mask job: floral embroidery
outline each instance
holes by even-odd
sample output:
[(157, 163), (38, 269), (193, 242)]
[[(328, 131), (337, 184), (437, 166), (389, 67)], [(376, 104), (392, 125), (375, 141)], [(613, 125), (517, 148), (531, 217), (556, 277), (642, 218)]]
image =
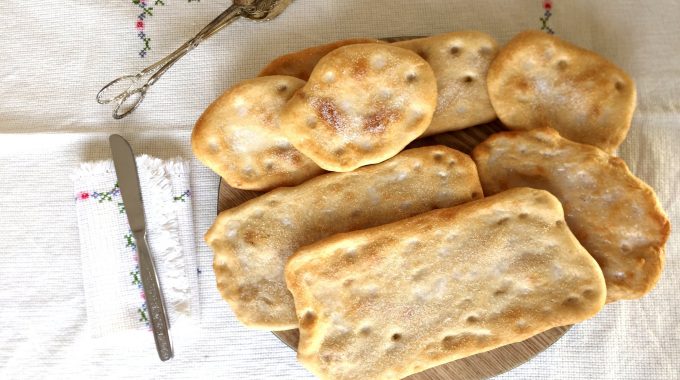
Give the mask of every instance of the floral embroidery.
[(133, 235), (132, 232), (127, 233), (129, 234), (124, 235), (124, 237), (126, 240), (126, 247), (131, 247), (132, 249), (136, 249), (136, 244), (134, 241)]
[(103, 203), (105, 201), (112, 201), (114, 196), (120, 195), (120, 190), (118, 184), (119, 183), (115, 183), (113, 188), (111, 190), (104, 192), (99, 192), (95, 191), (91, 192), (81, 191), (76, 194), (76, 200), (86, 200), (90, 198), (96, 199), (99, 203)]
[(185, 192), (178, 196), (174, 196), (173, 199), (174, 202), (180, 201), (184, 203), (187, 197), (190, 197), (191, 194), (189, 189), (185, 191)]
[(141, 284), (140, 274), (138, 270), (135, 271), (133, 271), (129, 272), (132, 277), (133, 277), (132, 284), (140, 286)]
[(131, 252), (134, 256), (134, 258), (137, 263), (134, 269), (128, 273), (132, 277), (131, 284), (136, 285), (140, 293), (140, 298), (143, 300), (141, 306), (136, 309), (139, 315), (139, 321), (144, 323), (146, 327), (150, 329), (150, 325), (147, 314), (147, 306), (145, 300), (145, 296), (141, 279), (138, 261), (138, 256), (136, 243), (135, 242), (131, 231), (124, 235), (126, 242), (126, 247), (131, 248)]
[[(104, 203), (104, 201), (113, 202), (114, 197), (120, 196), (120, 189), (118, 183), (116, 182), (111, 190), (103, 192), (94, 191), (90, 192), (86, 191), (80, 191), (76, 193), (75, 200), (78, 201), (83, 201), (87, 200), (91, 198), (96, 200), (100, 203)], [(192, 195), (189, 188), (182, 193), (178, 196), (173, 196), (173, 202), (177, 202), (179, 201), (184, 202)], [(125, 207), (123, 202), (116, 202), (120, 214), (125, 212)]]
[[(145, 295), (143, 291), (141, 279), (139, 270), (139, 266), (137, 265), (134, 271), (130, 271), (129, 273), (132, 278), (132, 284), (137, 286), (140, 291), (140, 297), (145, 301)], [(147, 309), (146, 302), (143, 302), (141, 306), (137, 308), (137, 313), (138, 311), (140, 317), (139, 320), (140, 322), (144, 322), (147, 327), (150, 327), (149, 321), (146, 313)]]
[(546, 32), (549, 34), (553, 34), (555, 33), (553, 29), (547, 24), (549, 20), (552, 15), (551, 11), (552, 9), (552, 1), (550, 0), (544, 0), (543, 3), (543, 8), (545, 9), (544, 16), (538, 19), (542, 22), (541, 30)]
[[(133, 270), (129, 272), (131, 279), (131, 284), (137, 286), (140, 292), (140, 298), (143, 300), (141, 305), (137, 309), (139, 316), (139, 321), (144, 323), (149, 330), (151, 328), (147, 313), (147, 307), (139, 270), (137, 247), (132, 233), (130, 230), (127, 234), (123, 235), (125, 242), (125, 247), (130, 249), (137, 264)], [(111, 190), (105, 192), (91, 191), (93, 192), (83, 191), (76, 192), (75, 201), (84, 201), (93, 199), (100, 203), (109, 202), (113, 202), (114, 197), (120, 196), (120, 189), (117, 181)], [(173, 196), (173, 202), (186, 202), (186, 199), (191, 196), (191, 191), (188, 189), (178, 196)], [(119, 213), (125, 213), (125, 207), (123, 202), (116, 201)], [(200, 270), (197, 271), (200, 275)]]
[[(137, 17), (135, 24), (135, 29), (138, 31), (137, 36), (143, 42), (143, 46), (139, 53), (140, 58), (144, 58), (151, 49), (151, 38), (146, 34), (145, 29), (147, 18), (153, 16), (154, 6), (165, 6), (165, 0), (132, 0), (132, 3), (136, 5), (142, 9), (142, 11)], [(190, 3), (195, 2), (200, 2), (200, 0), (186, 0)], [(153, 6), (150, 5), (153, 2)]]
[(147, 309), (146, 304), (145, 302), (141, 307), (136, 310), (140, 313), (140, 317), (139, 321), (142, 322), (146, 322), (144, 323), (148, 326), (146, 327), (151, 327), (150, 326), (146, 313)]

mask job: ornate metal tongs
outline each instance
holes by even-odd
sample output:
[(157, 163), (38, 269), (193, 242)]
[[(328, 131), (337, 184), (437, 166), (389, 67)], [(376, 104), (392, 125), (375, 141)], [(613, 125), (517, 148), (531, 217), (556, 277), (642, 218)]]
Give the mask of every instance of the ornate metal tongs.
[(98, 103), (102, 104), (115, 103), (116, 107), (113, 112), (113, 119), (120, 119), (126, 116), (136, 109), (144, 98), (148, 89), (181, 58), (211, 36), (240, 17), (258, 21), (268, 21), (278, 16), (293, 0), (235, 0), (231, 6), (206, 26), (194, 37), (185, 43), (169, 55), (134, 75), (125, 75), (118, 78), (109, 83), (100, 90), (96, 98)]

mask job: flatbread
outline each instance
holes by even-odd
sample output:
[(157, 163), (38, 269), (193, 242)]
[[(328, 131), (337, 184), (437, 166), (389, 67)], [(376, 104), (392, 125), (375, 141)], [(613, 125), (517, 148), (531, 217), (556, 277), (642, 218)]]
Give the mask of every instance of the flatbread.
[(232, 187), (249, 190), (267, 190), (275, 187), (296, 185), (323, 172), (321, 168), (294, 148), (280, 130), (279, 117), (282, 108), (295, 91), (303, 86), (305, 82), (296, 78), (284, 76), (272, 76), (246, 80), (229, 89), (206, 109), (197, 122), (192, 133), (192, 148), (197, 158), (219, 175)]
[(414, 52), (387, 44), (356, 44), (341, 47), (324, 56), (315, 67), (306, 85), (293, 96), (284, 109), (281, 118), (283, 131), (294, 146), (324, 169), (334, 171), (350, 171), (358, 167), (383, 161), (393, 156), (424, 132), (430, 122), (436, 105), (437, 93), (435, 77), (429, 65)]
[(569, 227), (582, 244), (601, 266), (607, 283), (607, 302), (639, 298), (651, 290), (658, 281), (664, 265), (664, 247), (670, 232), (670, 224), (652, 188), (631, 173), (622, 159), (610, 156), (601, 150), (589, 145), (575, 143), (563, 138), (553, 129), (543, 128), (524, 132), (509, 132), (495, 134), (474, 149), (473, 153), (486, 194), (494, 194), (513, 187), (527, 186), (550, 191), (563, 203)]
[(525, 130), (540, 127), (551, 127), (570, 140), (596, 146), (609, 153), (613, 153), (625, 138), (629, 129), (636, 103), (636, 89), (633, 80), (621, 69), (595, 53), (575, 46), (556, 37), (539, 31), (527, 31), (516, 36), (500, 51), (489, 68), (487, 82), (491, 102), (500, 120), (510, 129)]
[(215, 254), (213, 264), (218, 288), (224, 299), (229, 302), (237, 318), (247, 327), (269, 330), (285, 330), (297, 327), (293, 299), (286, 287), (283, 272), (286, 260), (300, 247), (339, 232), (344, 232), (387, 223), (437, 208), (447, 207), (481, 197), (482, 193), (474, 163), (467, 155), (443, 146), (434, 146), (407, 150), (383, 163), (362, 168), (350, 173), (329, 173), (310, 180), (294, 188), (280, 188), (221, 213), (204, 238)]
[(398, 379), (440, 364), (523, 340), (554, 327), (576, 323), (595, 315), (603, 306), (606, 292), (602, 274), (597, 264), (567, 228), (560, 202), (546, 191), (525, 188), (513, 190), (451, 208), (432, 211), (418, 216), (379, 227), (337, 235), (298, 250), (285, 267), (287, 284), (294, 296), (300, 327), (298, 360), (319, 378), (337, 380)]
[(292, 76), (307, 81), (313, 69), (321, 58), (330, 52), (342, 46), (363, 43), (382, 43), (382, 41), (369, 38), (357, 38), (353, 39), (342, 40), (327, 44), (312, 47), (278, 57), (270, 63), (260, 72), (259, 76), (282, 75)]
[(433, 69), (437, 81), (438, 95), (438, 103), (431, 123), (425, 132), (424, 136), (461, 129), (489, 122), (496, 118), (496, 114), (491, 104), (487, 90), (486, 78), (489, 65), (498, 52), (498, 44), (492, 37), (485, 33), (474, 31), (460, 31), (424, 38), (397, 42), (393, 45), (414, 51), (427, 61)]

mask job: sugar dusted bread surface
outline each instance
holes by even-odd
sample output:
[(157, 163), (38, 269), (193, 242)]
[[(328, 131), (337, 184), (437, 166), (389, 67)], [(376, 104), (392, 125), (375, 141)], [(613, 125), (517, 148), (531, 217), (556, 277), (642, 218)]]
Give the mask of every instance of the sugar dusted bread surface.
[(414, 51), (429, 63), (433, 70), (436, 78), (438, 91), (438, 102), (433, 118), (424, 135), (430, 135), (454, 130), (458, 130), (492, 121), (496, 118), (496, 114), (491, 104), (487, 90), (486, 78), (489, 65), (498, 52), (498, 44), (492, 37), (485, 33), (474, 31), (460, 31), (423, 38), (397, 42), (393, 45)]
[(629, 170), (624, 161), (590, 145), (576, 143), (561, 137), (556, 131), (549, 128), (541, 128), (523, 132), (506, 132), (493, 135), (473, 150), (473, 157), (477, 163), (480, 177), (486, 194), (495, 194), (513, 187), (526, 186), (550, 191), (562, 202), (569, 227), (582, 244), (601, 266), (607, 283), (607, 302), (625, 299), (633, 299), (641, 297), (652, 289), (660, 277), (664, 263), (664, 247), (670, 232), (670, 224), (652, 188), (636, 177)]
[(319, 60), (328, 53), (340, 47), (347, 45), (363, 43), (382, 43), (379, 40), (367, 38), (358, 38), (352, 39), (342, 40), (327, 44), (315, 46), (306, 49), (281, 56), (275, 59), (260, 72), (259, 76), (282, 75), (292, 76), (306, 81)]
[(286, 266), (286, 281), (294, 297), (300, 324), (300, 339), (298, 357), (302, 364), (320, 378), (341, 380), (398, 379), (437, 365), (522, 340), (553, 327), (579, 322), (596, 314), (605, 302), (604, 280), (598, 265), (566, 227), (560, 202), (546, 191), (522, 188), (447, 209), (437, 210), (379, 227), (336, 235), (298, 250)]
[(200, 117), (193, 130), (191, 139), (193, 152), (199, 160), (223, 178), (232, 187), (250, 190), (267, 190), (275, 187), (296, 185), (324, 171), (294, 148), (280, 130), (279, 117), (282, 108), (295, 91), (304, 85), (304, 80), (286, 76), (270, 76), (246, 80), (232, 87), (211, 104)]
[(293, 298), (287, 290), (283, 274), (285, 264), (289, 256), (300, 247), (336, 233), (371, 227), (401, 219), (436, 208), (448, 207), (482, 197), (482, 193), (475, 166), (469, 156), (447, 147), (435, 146), (407, 150), (380, 164), (364, 167), (350, 173), (329, 173), (310, 180), (296, 187), (277, 189), (220, 214), (205, 236), (205, 240), (214, 252), (213, 266), (219, 291), (230, 304), (237, 318), (248, 327), (270, 330), (285, 330), (297, 327)]
[(305, 86), (296, 92), (284, 109), (281, 116), (282, 129), (293, 145), (321, 167), (331, 171), (351, 171), (361, 166), (381, 162), (393, 156), (424, 132), (430, 123), (437, 101), (436, 80), (429, 64), (412, 51), (387, 44), (355, 44), (341, 47), (332, 51), (319, 61)]
[(596, 146), (610, 153), (614, 151), (626, 137), (636, 104), (636, 89), (633, 80), (621, 69), (595, 53), (578, 47), (549, 34), (538, 31), (527, 31), (517, 35), (501, 50), (491, 64), (487, 79), (488, 90), (492, 104), (500, 120), (510, 129), (525, 130), (540, 127), (551, 127), (570, 140)]

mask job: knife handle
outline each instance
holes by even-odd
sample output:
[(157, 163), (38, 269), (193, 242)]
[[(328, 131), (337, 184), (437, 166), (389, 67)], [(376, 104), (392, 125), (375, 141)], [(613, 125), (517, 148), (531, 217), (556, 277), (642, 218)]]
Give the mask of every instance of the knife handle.
[(140, 273), (152, 330), (158, 354), (161, 361), (166, 361), (172, 358), (174, 354), (171, 339), (169, 333), (169, 323), (154, 263), (147, 243), (145, 231), (140, 233), (134, 233), (138, 251)]

